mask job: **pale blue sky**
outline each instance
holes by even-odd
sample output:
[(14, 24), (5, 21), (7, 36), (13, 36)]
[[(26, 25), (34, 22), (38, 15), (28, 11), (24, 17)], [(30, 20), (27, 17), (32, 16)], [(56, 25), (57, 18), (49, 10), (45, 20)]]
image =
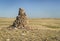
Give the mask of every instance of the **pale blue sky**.
[(60, 18), (60, 0), (0, 0), (0, 17), (16, 17), (18, 15), (18, 11), (20, 7), (24, 8), (26, 12), (27, 15), (31, 18)]

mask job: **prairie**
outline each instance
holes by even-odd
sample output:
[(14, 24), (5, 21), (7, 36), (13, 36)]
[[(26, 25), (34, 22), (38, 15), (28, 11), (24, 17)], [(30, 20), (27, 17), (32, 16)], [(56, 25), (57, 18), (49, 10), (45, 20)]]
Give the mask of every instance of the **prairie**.
[(12, 24), (15, 19), (16, 18), (0, 18), (0, 41), (60, 41), (60, 19), (58, 18), (34, 18), (28, 19), (29, 21), (28, 27), (29, 25), (31, 29), (14, 29), (10, 30), (6, 29), (8, 26)]

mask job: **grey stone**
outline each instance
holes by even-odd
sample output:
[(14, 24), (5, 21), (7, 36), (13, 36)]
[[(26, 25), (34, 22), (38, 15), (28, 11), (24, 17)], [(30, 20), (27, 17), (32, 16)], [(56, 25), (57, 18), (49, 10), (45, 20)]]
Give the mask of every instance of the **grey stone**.
[(27, 25), (27, 17), (25, 12), (24, 9), (20, 8), (19, 7), (19, 12), (17, 17), (16, 18), (16, 19), (10, 27), (15, 28), (25, 28), (25, 25)]

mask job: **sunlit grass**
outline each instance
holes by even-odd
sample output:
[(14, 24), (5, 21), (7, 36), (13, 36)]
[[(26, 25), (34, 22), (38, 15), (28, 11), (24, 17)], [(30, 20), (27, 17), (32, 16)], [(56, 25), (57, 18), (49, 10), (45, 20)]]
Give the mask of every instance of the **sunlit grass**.
[[(0, 41), (60, 41), (60, 19), (40, 19), (38, 18), (38, 19), (29, 19), (29, 26), (30, 26), (35, 29), (11, 29), (11, 30), (8, 30), (7, 28), (9, 25), (12, 25), (12, 24), (15, 19), (15, 18), (0, 18)], [(49, 29), (46, 29), (46, 28), (49, 28)], [(55, 29), (54, 31), (53, 29)], [(37, 29), (38, 28), (38, 29)], [(51, 28), (51, 29), (50, 29)], [(59, 29), (59, 30), (58, 30)]]

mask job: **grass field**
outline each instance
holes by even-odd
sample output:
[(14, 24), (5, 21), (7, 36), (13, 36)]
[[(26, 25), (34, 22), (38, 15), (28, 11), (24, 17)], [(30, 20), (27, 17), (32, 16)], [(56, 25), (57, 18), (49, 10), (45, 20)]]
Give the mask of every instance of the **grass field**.
[(30, 30), (26, 29), (16, 29), (10, 30), (6, 29), (8, 26), (12, 24), (15, 19), (16, 18), (0, 18), (0, 41), (60, 41), (60, 19), (55, 19), (57, 18), (53, 19), (55, 18), (37, 18), (29, 19), (29, 22), (28, 27), (29, 25), (31, 29)]

